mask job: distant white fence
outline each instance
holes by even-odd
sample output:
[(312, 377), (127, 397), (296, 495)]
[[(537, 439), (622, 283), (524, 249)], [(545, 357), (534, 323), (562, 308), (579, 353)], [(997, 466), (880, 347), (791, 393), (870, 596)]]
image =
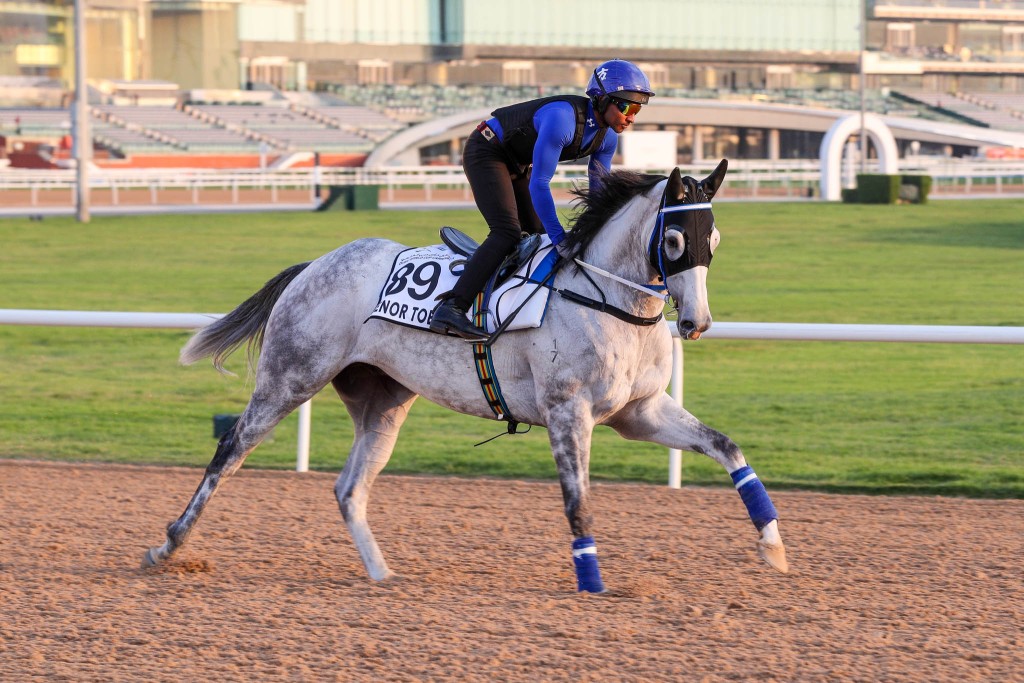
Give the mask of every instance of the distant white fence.
[[(717, 322), (703, 337), (717, 339), (752, 339), (767, 340), (992, 344), (1024, 344), (1024, 327), (837, 324)], [(171, 329), (199, 329), (217, 320), (223, 314), (118, 312), (69, 311), (18, 309), (0, 309), (0, 324), (13, 325)], [(307, 401), (299, 409), (299, 419), (296, 472), (308, 471), (311, 428), (311, 405)], [(671, 396), (683, 405), (683, 357), (682, 344), (674, 323), (667, 322), (674, 339)], [(670, 448), (668, 485), (673, 488), (681, 487), (681, 451)]]
[[(227, 192), (227, 204), (243, 204), (242, 190), (265, 190), (275, 203), (279, 192), (287, 189), (308, 192), (310, 206), (318, 202), (317, 187), (334, 185), (374, 185), (382, 188), (384, 201), (395, 201), (398, 188), (419, 188), (430, 202), (435, 191), (441, 188), (461, 190), (466, 201), (473, 199), (462, 166), (447, 166), (329, 167), (278, 169), (208, 170), (198, 169), (94, 169), (89, 175), (90, 190), (108, 192), (113, 206), (122, 204), (121, 192), (145, 190), (149, 204), (158, 205), (165, 190), (187, 191), (196, 205), (211, 191)], [(932, 195), (940, 197), (972, 196), (977, 194), (1015, 196), (1024, 195), (1024, 162), (920, 158), (901, 159), (901, 172), (927, 174), (933, 177)], [(724, 198), (773, 199), (806, 199), (818, 189), (820, 166), (818, 160), (739, 160), (730, 162), (728, 192)], [(41, 205), (41, 193), (66, 192), (69, 205), (75, 202), (76, 172), (72, 169), (38, 170), (0, 168), (0, 191), (27, 191), (29, 206)], [(587, 166), (562, 164), (557, 167), (552, 184), (564, 188), (586, 178)], [(713, 169), (716, 160), (680, 167), (683, 174), (701, 177)], [(654, 173), (668, 173), (669, 169), (643, 169)], [(139, 206), (137, 195), (133, 200)]]

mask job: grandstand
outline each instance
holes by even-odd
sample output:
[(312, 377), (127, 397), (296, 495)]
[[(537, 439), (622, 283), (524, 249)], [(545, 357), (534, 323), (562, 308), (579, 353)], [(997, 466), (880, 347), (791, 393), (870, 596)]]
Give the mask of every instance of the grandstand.
[(990, 93), (986, 92), (974, 93), (955, 92), (951, 93), (921, 92), (905, 92), (906, 96), (924, 104), (933, 110), (947, 113), (951, 116), (969, 124), (1014, 131), (1024, 131), (1024, 94), (1006, 93)]
[[(239, 0), (238, 4), (201, 3), (185, 6), (141, 0), (136, 3), (117, 3), (85, 17), (104, 44), (89, 46), (91, 123), (94, 146), (119, 164), (206, 164), (203, 158), (224, 157), (218, 164), (253, 165), (317, 153), (329, 163), (356, 164), (409, 126), (547, 95), (581, 92), (593, 65), (613, 54), (639, 63), (650, 74), (660, 101), (677, 101), (682, 114), (638, 120), (636, 130), (678, 130), (680, 163), (711, 153), (727, 153), (736, 158), (815, 157), (823, 135), (819, 125), (804, 129), (770, 128), (749, 103), (835, 111), (863, 110), (886, 116), (1010, 131), (1024, 130), (1024, 2), (877, 0), (867, 4), (866, 43), (860, 42), (860, 0), (732, 0), (731, 11), (743, 21), (713, 21), (698, 0), (638, 0), (630, 6), (630, 21), (622, 21), (612, 0), (521, 0), (516, 9), (487, 7), (480, 3), (421, 0), (344, 0), (345, 11), (335, 11), (327, 0)], [(0, 21), (19, 28), (20, 60), (0, 60), (0, 131), (6, 152), (13, 145), (61, 146), (70, 130), (70, 6), (0, 8)], [(420, 148), (420, 164), (456, 159), (464, 130), (453, 130)], [(726, 121), (686, 121), (686, 101), (742, 104)], [(981, 145), (922, 140), (924, 154), (977, 155)], [(553, 27), (571, 26), (583, 7), (594, 20), (571, 31)], [(34, 14), (63, 17), (44, 32)], [(187, 45), (174, 36), (194, 35), (199, 27), (204, 39)], [(863, 58), (866, 100), (859, 95), (861, 54)]]
[[(276, 159), (300, 152), (339, 155), (345, 165), (357, 163), (377, 146), (410, 125), (468, 111), (488, 111), (513, 102), (575, 89), (559, 89), (524, 86), (451, 86), (423, 85), (406, 87), (382, 86), (335, 88), (330, 92), (306, 93), (300, 102), (272, 99), (262, 104), (217, 104), (208, 102), (170, 106), (99, 104), (90, 107), (93, 140), (97, 149), (110, 156), (110, 163), (131, 161), (145, 166), (147, 158), (158, 157), (161, 165), (204, 165), (195, 158), (223, 156), (251, 158), (245, 165), (253, 165), (260, 157)], [(1024, 95), (926, 93), (922, 92), (871, 91), (865, 102), (865, 111), (904, 118), (1024, 131)], [(738, 90), (725, 93), (667, 87), (659, 92), (659, 101), (678, 100), (685, 111), (687, 101), (769, 104), (815, 109), (857, 111), (861, 104), (858, 95), (842, 91), (788, 89), (770, 90)], [(72, 129), (69, 109), (0, 108), (0, 136), (56, 146)], [(746, 136), (745, 148), (714, 146), (734, 158), (771, 158), (762, 134), (755, 137), (762, 142), (750, 144), (750, 136), (757, 127), (753, 122), (747, 132), (733, 126), (733, 137)], [(784, 150), (783, 158), (814, 158), (823, 132), (818, 129), (808, 137), (783, 136), (788, 141), (797, 140), (798, 150)], [(437, 149), (422, 149), (419, 163), (447, 163), (458, 150), (446, 144)], [(653, 121), (650, 114), (637, 120), (637, 130), (657, 130), (676, 125)], [(686, 146), (692, 143), (683, 131), (679, 158), (693, 154)], [(723, 122), (712, 135), (722, 141), (730, 132)], [(469, 129), (454, 131), (455, 136), (464, 137)]]
[(356, 128), (346, 129), (324, 117), (315, 118), (297, 110), (273, 106), (251, 105), (195, 105), (189, 109), (215, 124), (229, 130), (237, 130), (268, 144), (275, 150), (341, 152), (359, 153), (368, 152), (372, 147), (371, 140), (355, 132)]
[[(169, 147), (158, 150), (163, 153), (251, 153), (258, 150), (258, 143), (247, 138), (240, 132), (219, 127), (176, 108), (166, 107), (100, 105), (92, 109), (95, 118), (107, 123), (105, 130), (109, 132), (118, 131), (115, 140), (122, 140), (124, 133), (140, 133), (150, 139), (166, 143)], [(151, 150), (145, 145), (142, 149), (129, 141), (117, 149), (123, 156)]]
[(30, 107), (1, 107), (0, 112), (0, 135), (13, 138), (17, 137), (36, 138), (53, 138), (57, 139), (71, 132), (72, 122), (70, 111), (66, 109), (45, 109)]

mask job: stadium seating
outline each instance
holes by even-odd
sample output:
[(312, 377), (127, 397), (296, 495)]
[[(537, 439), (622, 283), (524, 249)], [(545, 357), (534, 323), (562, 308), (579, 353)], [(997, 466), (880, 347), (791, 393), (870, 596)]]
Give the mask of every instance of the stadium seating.
[(214, 124), (173, 107), (101, 105), (93, 109), (98, 118), (108, 123), (114, 132), (113, 139), (121, 143), (119, 151), (128, 154), (135, 152), (152, 152), (157, 150), (142, 141), (136, 136), (125, 136), (124, 131), (141, 130), (148, 139), (161, 141), (169, 146), (158, 150), (164, 153), (258, 153), (259, 141), (248, 139), (240, 132), (218, 127)]
[(953, 113), (962, 122), (973, 123), (1003, 130), (1024, 131), (1024, 95), (1011, 93), (917, 92), (903, 93), (935, 109)]
[(307, 114), (294, 108), (256, 105), (218, 105), (207, 104), (190, 107), (194, 111), (227, 128), (254, 133), (257, 138), (280, 150), (296, 151), (347, 152), (366, 152), (373, 148), (373, 142), (368, 136), (358, 135), (356, 127), (347, 129), (337, 123)]
[(58, 138), (71, 132), (72, 123), (70, 110), (66, 109), (47, 109), (24, 107), (12, 107), (10, 108), (0, 108), (0, 135), (15, 136)]
[[(547, 95), (580, 93), (577, 87), (548, 88), (520, 86), (365, 85), (332, 87), (330, 92), (304, 93), (303, 99), (280, 99), (261, 104), (189, 104), (177, 106), (130, 106), (103, 104), (90, 107), (92, 132), (96, 144), (121, 157), (136, 154), (243, 154), (305, 152), (365, 154), (387, 138), (413, 123), (471, 109), (492, 108)], [(1008, 130), (1024, 130), (1024, 95), (1005, 93), (949, 93), (927, 92), (889, 93), (869, 92), (865, 108), (875, 113), (972, 123)], [(853, 110), (860, 108), (860, 94), (844, 90), (754, 89), (723, 91), (660, 87), (659, 97), (718, 99), (764, 102)], [(10, 107), (0, 109), (0, 135), (56, 140), (70, 134), (72, 123), (69, 109)]]

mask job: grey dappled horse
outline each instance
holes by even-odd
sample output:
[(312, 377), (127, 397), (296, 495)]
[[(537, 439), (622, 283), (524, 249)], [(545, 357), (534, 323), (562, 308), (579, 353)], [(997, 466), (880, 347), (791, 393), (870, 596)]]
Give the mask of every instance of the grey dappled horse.
[[(706, 454), (730, 473), (759, 535), (758, 552), (774, 569), (788, 571), (774, 507), (737, 445), (684, 410), (666, 394), (672, 366), (672, 338), (665, 324), (657, 324), (669, 296), (679, 308), (677, 328), (684, 339), (697, 339), (711, 325), (706, 286), (707, 270), (719, 238), (709, 203), (724, 179), (727, 164), (724, 160), (711, 175), (699, 182), (674, 170), (668, 178), (621, 171), (608, 174), (597, 190), (577, 192), (580, 205), (567, 238), (585, 269), (571, 263), (558, 270), (546, 318), (542, 327), (500, 335), (492, 344), (494, 367), (508, 408), (519, 422), (547, 427), (562, 490), (580, 591), (603, 592), (594, 539), (588, 474), (593, 426), (609, 425), (625, 438)], [(187, 364), (211, 355), (218, 370), (229, 353), (248, 342), (251, 356), (259, 349), (255, 390), (236, 426), (223, 436), (199, 486), (181, 517), (168, 526), (165, 543), (145, 553), (144, 566), (168, 560), (184, 543), (213, 494), (280, 420), (331, 382), (346, 406), (355, 426), (354, 444), (334, 488), (340, 509), (370, 578), (381, 581), (393, 575), (368, 525), (366, 511), (371, 485), (389, 460), (401, 426), (418, 394), (457, 412), (493, 419), (474, 370), (472, 346), (464, 341), (367, 317), (374, 311), (384, 278), (403, 245), (383, 239), (359, 239), (313, 261), (286, 269), (228, 315), (197, 333), (181, 351), (181, 362)]]

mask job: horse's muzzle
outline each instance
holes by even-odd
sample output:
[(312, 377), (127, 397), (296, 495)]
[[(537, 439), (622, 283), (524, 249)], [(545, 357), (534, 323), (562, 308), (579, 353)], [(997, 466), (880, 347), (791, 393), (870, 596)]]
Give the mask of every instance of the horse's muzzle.
[(710, 323), (699, 325), (690, 320), (679, 320), (677, 323), (677, 329), (681, 338), (687, 340), (696, 340), (700, 338), (702, 334), (710, 327)]

